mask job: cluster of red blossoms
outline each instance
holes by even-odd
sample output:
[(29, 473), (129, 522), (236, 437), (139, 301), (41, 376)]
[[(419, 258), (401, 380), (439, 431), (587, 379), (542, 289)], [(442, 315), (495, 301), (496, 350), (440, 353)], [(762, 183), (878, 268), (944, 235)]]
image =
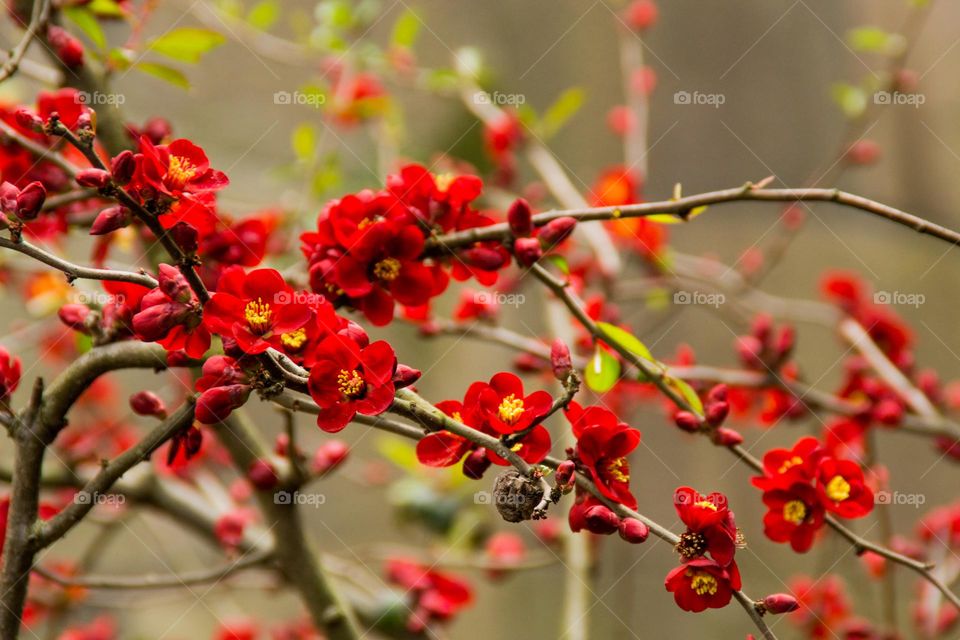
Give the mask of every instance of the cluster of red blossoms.
[(765, 534), (774, 542), (788, 542), (796, 552), (806, 552), (811, 548), (816, 532), (823, 526), (826, 513), (831, 513), (843, 518), (861, 518), (870, 513), (874, 506), (874, 492), (866, 485), (863, 472), (855, 461), (831, 457), (815, 438), (806, 437), (799, 440), (792, 449), (774, 449), (765, 454), (763, 460), (764, 475), (753, 478), (752, 483), (763, 491), (763, 501), (769, 510), (764, 518)]
[(392, 559), (387, 564), (387, 575), (390, 582), (398, 585), (412, 595), (414, 601), (406, 625), (410, 633), (419, 633), (429, 626), (431, 622), (447, 620), (472, 602), (473, 596), (472, 590), (466, 582), (452, 575), (444, 573), (405, 559)]

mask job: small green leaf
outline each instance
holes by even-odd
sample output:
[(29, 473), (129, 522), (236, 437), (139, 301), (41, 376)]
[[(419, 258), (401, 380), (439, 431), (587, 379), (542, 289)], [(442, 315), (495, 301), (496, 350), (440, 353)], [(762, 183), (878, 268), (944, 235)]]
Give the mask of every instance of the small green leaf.
[(646, 360), (654, 362), (655, 360), (648, 348), (637, 338), (626, 330), (609, 323), (603, 322), (597, 322), (598, 328), (599, 326), (609, 339), (615, 342), (621, 347), (629, 352)]
[(107, 44), (104, 34), (97, 19), (91, 11), (86, 7), (73, 6), (75, 7), (67, 7), (63, 9), (63, 14), (72, 22), (100, 49), (105, 49)]
[(703, 405), (696, 391), (686, 382), (678, 378), (668, 378), (666, 382), (680, 393), (697, 414), (702, 415), (704, 411)]
[(406, 49), (412, 48), (415, 43), (420, 30), (421, 22), (419, 18), (409, 7), (398, 19), (394, 25), (391, 40), (392, 45)]
[(217, 47), (225, 43), (226, 39), (222, 34), (208, 29), (189, 27), (183, 27), (168, 32), (153, 40), (148, 46), (148, 50), (173, 59), (191, 64), (199, 62), (202, 56)]
[(309, 160), (314, 156), (317, 144), (317, 131), (315, 126), (310, 123), (301, 123), (294, 131), (291, 136), (291, 146), (298, 159), (303, 160)]
[(663, 224), (681, 224), (689, 221), (705, 212), (708, 208), (705, 204), (704, 206), (696, 207), (690, 210), (686, 217), (681, 217), (676, 214), (656, 214), (645, 216), (647, 220)]
[(412, 472), (418, 470), (420, 466), (416, 456), (416, 451), (414, 446), (404, 441), (394, 438), (388, 438), (384, 437), (377, 440), (376, 447), (382, 457), (388, 460), (401, 469)]
[(280, 10), (277, 0), (263, 0), (252, 7), (246, 17), (246, 22), (255, 28), (261, 30), (267, 30), (275, 23), (279, 16)]
[(597, 393), (604, 393), (613, 388), (619, 379), (621, 370), (620, 362), (602, 347), (597, 345), (595, 353), (588, 363), (584, 373), (584, 378), (588, 388)]
[(866, 92), (859, 87), (846, 84), (836, 84), (832, 89), (833, 97), (847, 118), (853, 119), (861, 115), (866, 108), (868, 103), (868, 98)]
[(865, 26), (850, 30), (847, 34), (846, 40), (850, 47), (856, 50), (866, 52), (877, 53), (885, 51), (889, 41), (890, 35), (885, 31), (877, 27)]
[(161, 79), (169, 83), (184, 89), (190, 89), (190, 82), (182, 72), (174, 68), (165, 65), (147, 62), (142, 62), (135, 65), (136, 69)]
[(92, 0), (86, 7), (89, 11), (98, 16), (105, 17), (125, 17), (127, 14), (117, 2), (116, 0)]
[(547, 255), (547, 259), (555, 265), (560, 272), (567, 276), (570, 274), (570, 270), (569, 265), (567, 260), (564, 256), (556, 254)]
[(572, 87), (559, 96), (557, 100), (547, 109), (541, 120), (541, 136), (545, 139), (549, 138), (560, 130), (581, 108), (585, 100), (585, 93), (580, 87)]
[(433, 91), (451, 91), (455, 89), (459, 86), (459, 77), (456, 71), (452, 69), (439, 68), (431, 70), (425, 74), (424, 80), (427, 88)]

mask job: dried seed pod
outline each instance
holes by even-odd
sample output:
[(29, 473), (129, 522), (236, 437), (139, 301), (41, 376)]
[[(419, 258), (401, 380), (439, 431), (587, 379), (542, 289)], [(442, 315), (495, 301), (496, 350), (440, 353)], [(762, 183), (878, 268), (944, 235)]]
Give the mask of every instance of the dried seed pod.
[(500, 474), (496, 479), (493, 494), (493, 501), (499, 513), (504, 520), (515, 523), (531, 519), (536, 507), (541, 501), (543, 497), (543, 492), (539, 485), (522, 475), (516, 469), (510, 469)]

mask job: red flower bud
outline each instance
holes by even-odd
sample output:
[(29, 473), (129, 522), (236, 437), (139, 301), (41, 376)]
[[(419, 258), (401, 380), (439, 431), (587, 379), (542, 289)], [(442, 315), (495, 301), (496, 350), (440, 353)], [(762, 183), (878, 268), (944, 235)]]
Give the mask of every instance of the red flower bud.
[(514, 251), (518, 264), (525, 267), (530, 267), (542, 257), (543, 253), (540, 242), (537, 238), (527, 237), (517, 238), (514, 245)]
[(761, 313), (754, 318), (751, 325), (751, 335), (755, 336), (761, 343), (767, 343), (773, 329), (773, 318), (769, 314)]
[(566, 489), (572, 487), (575, 479), (576, 464), (570, 460), (565, 460), (559, 464), (556, 470), (555, 480), (557, 486)]
[(345, 442), (338, 440), (330, 440), (319, 447), (314, 454), (313, 463), (313, 469), (315, 473), (320, 474), (327, 473), (345, 461), (348, 456), (349, 451), (349, 447)]
[(216, 424), (228, 417), (232, 411), (246, 403), (252, 389), (250, 385), (237, 384), (233, 385), (214, 387), (202, 393), (196, 402), (196, 420), (203, 424)]
[(644, 523), (639, 520), (632, 518), (626, 518), (620, 521), (618, 531), (621, 538), (632, 544), (638, 544), (643, 542), (649, 537), (649, 527)]
[(6, 213), (17, 213), (17, 202), (21, 190), (9, 182), (3, 182), (0, 186), (0, 210)]
[(75, 68), (83, 65), (84, 49), (82, 43), (63, 28), (56, 26), (49, 26), (47, 33), (47, 37), (51, 47), (66, 67)]
[(362, 326), (352, 320), (348, 320), (348, 324), (337, 332), (338, 335), (348, 338), (357, 344), (362, 349), (366, 348), (369, 344), (369, 336)]
[(119, 185), (124, 185), (130, 182), (135, 171), (136, 165), (136, 160), (134, 154), (129, 150), (124, 150), (112, 159), (111, 164), (111, 172), (114, 182)]
[(849, 164), (863, 166), (874, 164), (879, 158), (881, 154), (881, 149), (878, 143), (869, 139), (860, 139), (850, 146), (845, 155), (845, 159)]
[(142, 134), (149, 138), (152, 143), (156, 145), (160, 145), (168, 138), (172, 135), (172, 127), (167, 120), (158, 117), (147, 121), (142, 130)]
[(635, 0), (625, 9), (624, 19), (631, 29), (638, 31), (643, 31), (653, 26), (657, 20), (658, 16), (658, 6), (651, 0)]
[(890, 398), (884, 398), (875, 405), (872, 411), (872, 417), (877, 421), (886, 425), (898, 425), (904, 416), (904, 408), (897, 400)]
[(197, 229), (191, 225), (183, 222), (178, 222), (169, 229), (168, 233), (177, 245), (185, 252), (189, 254), (195, 253), (199, 246), (199, 237)]
[(705, 419), (710, 426), (716, 427), (721, 425), (729, 414), (730, 406), (728, 402), (721, 401), (719, 402), (708, 402), (705, 409)]
[(17, 217), (23, 220), (30, 220), (34, 219), (39, 215), (46, 198), (46, 190), (43, 184), (35, 181), (28, 184), (25, 188), (20, 191), (16, 201), (16, 213)]
[(558, 338), (551, 344), (550, 361), (554, 377), (561, 382), (565, 381), (569, 376), (573, 369), (572, 359), (569, 347), (562, 339)]
[(91, 226), (89, 233), (91, 235), (104, 235), (128, 226), (131, 220), (130, 212), (126, 207), (120, 206), (115, 206), (102, 210), (96, 217)]
[(756, 369), (764, 367), (762, 357), (764, 348), (762, 341), (755, 336), (751, 335), (738, 337), (735, 344), (735, 348), (743, 364), (748, 367)]
[(93, 168), (87, 168), (77, 172), (75, 179), (78, 184), (85, 187), (96, 188), (102, 188), (107, 186), (111, 180), (111, 174), (103, 169)]
[(584, 513), (585, 523), (585, 528), (594, 534), (607, 535), (611, 534), (619, 529), (620, 519), (613, 511), (604, 505), (597, 505), (589, 507)]
[(775, 355), (778, 362), (782, 363), (790, 356), (795, 344), (795, 331), (793, 327), (789, 326), (784, 326), (779, 333), (774, 349)]
[(506, 261), (502, 253), (494, 249), (486, 247), (475, 247), (461, 252), (457, 255), (469, 266), (488, 271), (498, 270), (505, 265)]
[(135, 315), (132, 320), (134, 331), (140, 339), (151, 342), (161, 340), (176, 326), (183, 323), (185, 316), (191, 312), (189, 307), (181, 303), (162, 303), (147, 307)]
[(42, 132), (44, 124), (42, 119), (34, 111), (21, 107), (15, 111), (14, 116), (17, 124), (24, 129), (35, 132)]
[(520, 353), (513, 359), (513, 365), (516, 370), (526, 373), (539, 373), (545, 369), (545, 363), (541, 358), (529, 353)]
[(91, 311), (85, 304), (66, 304), (59, 309), (58, 314), (59, 318), (63, 324), (71, 329), (87, 333), (88, 329), (86, 325), (86, 321)]
[(720, 446), (733, 446), (741, 444), (744, 440), (743, 436), (738, 432), (729, 428), (721, 427), (714, 432), (713, 437), (714, 443)]
[(679, 428), (685, 431), (693, 433), (699, 431), (701, 427), (701, 421), (695, 414), (685, 411), (679, 411), (674, 416), (674, 421)]
[(517, 198), (511, 205), (508, 211), (507, 217), (511, 233), (517, 238), (527, 237), (531, 235), (533, 228), (532, 215), (529, 203), (524, 198)]
[(542, 227), (537, 235), (545, 249), (549, 250), (567, 239), (573, 231), (577, 223), (576, 219), (569, 217), (562, 217), (551, 221)]
[(421, 371), (403, 364), (398, 364), (393, 379), (395, 388), (400, 389), (405, 388), (413, 384), (421, 377), (422, 373)]
[(491, 462), (486, 455), (486, 449), (479, 449), (473, 451), (467, 455), (463, 462), (462, 469), (465, 476), (471, 479), (478, 480), (482, 478), (487, 469), (491, 466)]
[(153, 392), (144, 390), (136, 393), (130, 396), (129, 401), (132, 410), (137, 414), (143, 416), (153, 416), (162, 419), (167, 416), (167, 410), (163, 401)]
[(261, 459), (257, 459), (252, 462), (247, 471), (247, 477), (253, 486), (260, 491), (268, 491), (276, 487), (279, 481), (276, 470), (272, 463), (267, 460)]
[(728, 400), (728, 387), (724, 384), (718, 384), (709, 391), (707, 397), (708, 401), (724, 402)]
[(185, 277), (179, 269), (169, 264), (161, 263), (158, 268), (159, 289), (169, 298), (177, 302), (186, 303), (190, 301), (192, 297), (189, 285)]
[(767, 612), (774, 614), (780, 614), (792, 612), (799, 608), (799, 604), (796, 598), (791, 595), (783, 593), (777, 593), (766, 596), (762, 602)]

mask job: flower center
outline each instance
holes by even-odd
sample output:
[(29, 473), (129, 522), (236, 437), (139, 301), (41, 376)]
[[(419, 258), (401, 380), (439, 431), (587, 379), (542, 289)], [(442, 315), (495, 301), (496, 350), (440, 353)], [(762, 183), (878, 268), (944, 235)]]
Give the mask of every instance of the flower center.
[(297, 351), (302, 348), (307, 340), (307, 334), (304, 328), (300, 328), (290, 333), (285, 333), (281, 335), (281, 341), (284, 347), (293, 351)]
[(394, 280), (398, 277), (401, 267), (401, 263), (396, 258), (386, 258), (374, 264), (373, 271), (374, 275), (379, 279), (385, 281), (390, 282)]
[(707, 500), (702, 500), (695, 503), (694, 506), (708, 509), (714, 511), (714, 512), (718, 510), (717, 506), (711, 502)]
[(846, 500), (850, 495), (851, 486), (842, 476), (838, 475), (832, 478), (827, 485), (825, 491), (826, 495), (832, 500), (836, 502), (840, 502)]
[(444, 173), (436, 176), (435, 179), (435, 183), (438, 191), (442, 192), (446, 192), (453, 181), (457, 177), (451, 173)]
[(272, 310), (269, 303), (263, 302), (261, 298), (248, 302), (245, 308), (244, 316), (249, 328), (255, 333), (262, 334), (266, 332), (269, 326), (272, 314)]
[(609, 475), (616, 480), (624, 483), (629, 482), (629, 464), (625, 457), (620, 457), (610, 461), (607, 465), (606, 469)]
[(716, 594), (718, 588), (718, 584), (715, 577), (708, 573), (700, 571), (688, 571), (687, 575), (691, 577), (690, 588), (699, 596)]
[(197, 175), (198, 170), (196, 166), (186, 158), (171, 155), (168, 168), (167, 175), (168, 181), (178, 187), (182, 187)]
[(502, 399), (498, 409), (498, 416), (503, 422), (511, 425), (516, 423), (520, 418), (524, 411), (524, 402), (522, 398), (516, 398), (515, 394), (510, 394)]
[(338, 375), (338, 388), (345, 397), (349, 399), (355, 399), (362, 395), (366, 385), (364, 379), (357, 370), (351, 370), (341, 369)]
[(707, 548), (707, 542), (703, 535), (698, 533), (688, 531), (681, 535), (679, 540), (675, 546), (675, 551), (685, 558), (692, 558), (702, 556), (705, 552)]
[(799, 500), (792, 500), (784, 504), (782, 512), (784, 520), (793, 524), (799, 524), (806, 518), (807, 510), (805, 503)]
[(803, 460), (798, 456), (794, 456), (784, 462), (778, 470), (778, 474), (783, 474), (793, 467), (802, 464)]

